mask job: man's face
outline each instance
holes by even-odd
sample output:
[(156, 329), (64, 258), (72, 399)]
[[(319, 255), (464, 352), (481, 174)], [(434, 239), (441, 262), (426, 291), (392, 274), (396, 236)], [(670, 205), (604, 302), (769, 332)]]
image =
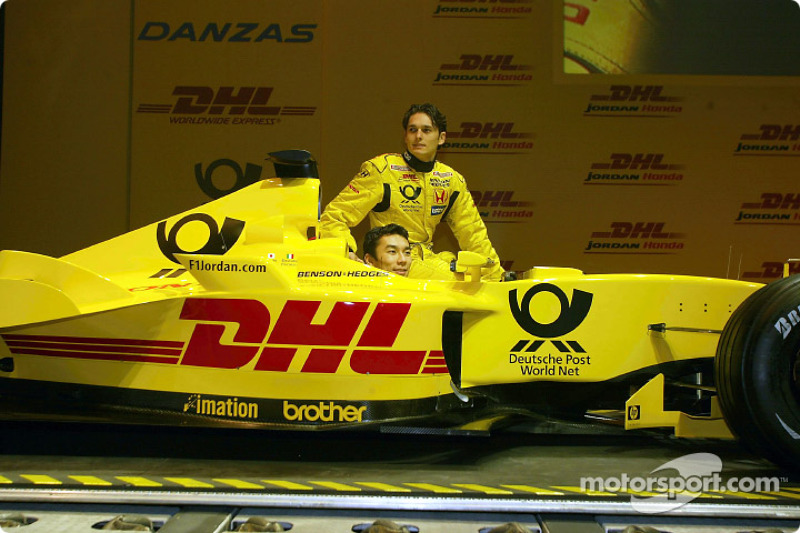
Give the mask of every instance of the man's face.
[(403, 236), (395, 234), (381, 236), (377, 244), (375, 253), (376, 257), (366, 254), (365, 261), (369, 264), (378, 268), (403, 276), (407, 276), (409, 267), (411, 262), (411, 251), (409, 243)]
[(434, 161), (438, 147), (445, 142), (446, 133), (439, 131), (437, 127), (433, 124), (430, 117), (426, 114), (421, 112), (412, 115), (409, 119), (405, 133), (405, 142), (408, 151), (422, 161)]

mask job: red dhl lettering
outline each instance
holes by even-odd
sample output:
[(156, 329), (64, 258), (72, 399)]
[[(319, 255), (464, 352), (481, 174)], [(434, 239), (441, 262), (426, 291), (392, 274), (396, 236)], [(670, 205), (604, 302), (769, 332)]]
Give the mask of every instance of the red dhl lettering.
[(610, 225), (612, 231), (606, 232), (592, 232), (592, 238), (619, 238), (642, 239), (650, 238), (661, 239), (680, 239), (685, 237), (684, 233), (664, 232), (665, 222), (612, 222)]
[[(784, 263), (779, 261), (766, 261), (761, 263), (762, 269), (761, 271), (747, 271), (742, 274), (743, 278), (748, 279), (772, 279), (781, 278), (784, 273)], [(800, 263), (789, 263), (789, 274), (792, 275), (800, 274)]]
[(202, 86), (176, 86), (172, 94), (179, 97), (171, 113), (180, 114), (199, 114), (207, 111), (212, 114), (219, 114), (229, 107), (229, 114), (244, 114), (242, 113), (265, 115), (275, 115), (279, 113), (280, 107), (266, 107), (273, 91), (273, 87), (220, 87), (216, 92), (212, 87)]
[(682, 100), (682, 97), (666, 96), (661, 95), (664, 86), (656, 85), (611, 85), (609, 94), (595, 94), (590, 97), (590, 101), (603, 101), (622, 102), (626, 101), (677, 102)]
[(154, 285), (134, 287), (127, 289), (131, 292), (138, 292), (152, 290), (175, 289), (183, 288), (188, 287), (194, 284), (190, 282), (185, 283), (174, 283), (170, 284)]
[(662, 163), (665, 154), (657, 153), (638, 153), (634, 154), (626, 153), (611, 153), (611, 163), (592, 163), (592, 169), (610, 169), (614, 170), (631, 169), (640, 169), (665, 170), (679, 168), (679, 165), (671, 165)]
[(464, 139), (473, 138), (496, 138), (507, 139), (530, 138), (533, 134), (525, 132), (518, 132), (512, 131), (516, 123), (510, 122), (500, 122), (496, 123), (490, 122), (485, 123), (477, 122), (462, 122), (460, 126), (462, 130), (456, 131), (448, 132), (448, 138), (460, 138)]
[(514, 55), (491, 55), (462, 54), (459, 58), (462, 62), (454, 64), (442, 64), (440, 68), (443, 70), (504, 70), (510, 71), (527, 70), (531, 68), (527, 65), (522, 65), (512, 64)]
[(742, 209), (773, 209), (796, 210), (800, 209), (800, 193), (761, 193), (761, 202), (746, 202), (741, 205)]
[[(324, 323), (313, 323), (321, 302), (290, 300), (286, 302), (267, 339), (271, 317), (265, 305), (255, 300), (194, 298), (186, 300), (180, 318), (201, 322), (196, 324), (180, 364), (184, 365), (228, 369), (240, 368), (255, 361), (254, 371), (287, 372), (301, 347), (312, 347), (301, 368), (302, 373), (337, 373), (349, 350), (349, 362), (351, 370), (363, 374), (400, 374), (445, 373), (447, 368), (437, 364), (425, 363), (427, 357), (441, 357), (441, 350), (391, 350), (410, 310), (411, 304), (382, 302), (373, 305), (367, 302), (336, 302)], [(223, 344), (221, 340), (226, 328), (225, 324), (210, 324), (205, 322), (224, 322), (237, 324), (238, 328), (231, 344)], [(366, 323), (359, 337), (357, 333), (366, 319)]]
[(512, 201), (514, 191), (505, 191), (501, 190), (495, 191), (490, 190), (484, 191), (472, 190), (471, 194), (474, 202), (477, 207), (528, 207), (532, 203), (528, 201)]
[(741, 134), (741, 140), (763, 140), (767, 141), (784, 140), (796, 140), (800, 139), (800, 125), (788, 124), (784, 125), (768, 124), (763, 124), (759, 126), (760, 132), (753, 134)]
[[(223, 86), (217, 88), (205, 86), (175, 86), (171, 95), (178, 97), (175, 104), (140, 103), (137, 108), (138, 113), (165, 113), (173, 115), (200, 115), (204, 114), (215, 115), (254, 115), (261, 116), (296, 115), (311, 116), (316, 112), (316, 106), (284, 106), (268, 105), (274, 89), (273, 87), (245, 87)], [(221, 117), (217, 119), (205, 117), (213, 123), (228, 123), (228, 119)], [(246, 119), (234, 118), (233, 123), (255, 123)], [(180, 121), (185, 121), (188, 117), (174, 117)], [(264, 118), (260, 123), (266, 123)]]

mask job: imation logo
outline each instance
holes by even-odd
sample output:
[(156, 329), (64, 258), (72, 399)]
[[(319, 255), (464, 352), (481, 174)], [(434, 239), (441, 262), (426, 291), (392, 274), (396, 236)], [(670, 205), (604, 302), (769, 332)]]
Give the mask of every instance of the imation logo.
[[(784, 262), (780, 261), (763, 261), (760, 266), (761, 270), (751, 271), (746, 271), (742, 273), (742, 278), (746, 279), (759, 281), (764, 280), (774, 280), (782, 277), (784, 272)], [(789, 274), (791, 275), (800, 274), (800, 263), (796, 262), (791, 262), (789, 265)]]
[(532, 70), (532, 65), (514, 64), (514, 55), (490, 55), (462, 54), (456, 63), (448, 63), (440, 65), (440, 71), (434, 81), (433, 85), (517, 85), (521, 82), (531, 81), (533, 75), (516, 72)]
[(591, 163), (591, 169), (584, 180), (584, 185), (674, 185), (683, 180), (683, 174), (675, 171), (684, 169), (684, 165), (675, 163), (665, 162), (665, 153), (612, 153), (608, 161)]
[(670, 102), (681, 102), (684, 97), (666, 96), (662, 94), (663, 86), (657, 85), (611, 85), (608, 93), (590, 95), (590, 102), (584, 112), (584, 116), (611, 117), (632, 117), (645, 118), (673, 116), (682, 112), (682, 107)]
[[(515, 132), (515, 122), (461, 122), (460, 130), (448, 131), (447, 136), (448, 141), (443, 144), (440, 150), (441, 153), (465, 153), (498, 154), (521, 153), (517, 150), (530, 150), (533, 146), (533, 142), (521, 139), (532, 139), (534, 135), (528, 132)], [(455, 143), (450, 139), (456, 139)]]
[(664, 231), (665, 222), (612, 222), (609, 230), (593, 232), (590, 240), (584, 250), (585, 254), (639, 254), (643, 255), (662, 254), (673, 254), (684, 248), (684, 241), (687, 234)]
[(191, 22), (184, 22), (171, 26), (168, 22), (156, 21), (149, 21), (144, 23), (136, 40), (145, 41), (218, 42), (231, 42), (246, 43), (250, 42), (305, 43), (313, 41), (317, 24), (296, 24), (287, 29), (276, 23), (263, 25), (251, 22), (241, 23), (208, 23), (204, 25), (197, 25)]
[(487, 223), (519, 223), (524, 222), (532, 217), (532, 212), (529, 208), (534, 204), (528, 201), (512, 200), (515, 191), (503, 190), (494, 191), (490, 190), (484, 191), (472, 190), (471, 194), (483, 220)]
[(791, 153), (800, 151), (800, 143), (795, 141), (800, 140), (800, 125), (789, 125), (761, 124), (757, 133), (745, 133), (740, 136), (740, 141), (734, 151), (735, 156), (800, 156), (800, 153)]
[(762, 193), (760, 201), (754, 202), (743, 202), (742, 205), (734, 224), (767, 225), (800, 225), (800, 193), (769, 193)]
[(433, 15), (434, 17), (451, 18), (523, 18), (532, 12), (530, 5), (534, 0), (439, 0)]
[(282, 116), (313, 116), (317, 108), (309, 106), (288, 106), (268, 105), (273, 92), (273, 87), (241, 87), (223, 86), (216, 88), (205, 86), (176, 86), (171, 94), (176, 97), (174, 103), (161, 104), (143, 103), (138, 105), (136, 113), (170, 114), (170, 124), (252, 125), (273, 125), (279, 123)]

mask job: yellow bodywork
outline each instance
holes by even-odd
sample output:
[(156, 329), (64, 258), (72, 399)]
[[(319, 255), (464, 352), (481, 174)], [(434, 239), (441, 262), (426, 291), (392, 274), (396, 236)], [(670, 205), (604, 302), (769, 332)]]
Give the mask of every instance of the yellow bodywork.
[[(662, 365), (714, 356), (718, 335), (735, 308), (760, 285), (735, 281), (684, 276), (620, 274), (591, 276), (569, 268), (534, 268), (516, 282), (478, 282), (473, 257), (461, 265), (468, 281), (451, 282), (403, 278), (347, 259), (345, 240), (318, 238), (319, 180), (306, 178), (264, 180), (205, 205), (58, 259), (18, 251), (0, 251), (0, 293), (5, 304), (0, 312), (0, 359), (13, 359), (13, 369), (0, 371), (0, 382), (59, 384), (172, 394), (183, 403), (182, 410), (224, 420), (261, 418), (251, 410), (261, 400), (275, 401), (285, 424), (325, 421), (355, 423), (382, 419), (370, 414), (370, 402), (410, 402), (464, 395), (461, 404), (488, 388), (528, 383), (534, 396), (537, 382), (602, 383), (644, 370), (654, 379), (631, 397), (643, 405), (640, 418), (626, 427), (676, 427), (685, 435), (704, 434), (679, 415), (664, 413), (656, 375)], [(207, 398), (213, 398), (218, 411), (200, 411)]]

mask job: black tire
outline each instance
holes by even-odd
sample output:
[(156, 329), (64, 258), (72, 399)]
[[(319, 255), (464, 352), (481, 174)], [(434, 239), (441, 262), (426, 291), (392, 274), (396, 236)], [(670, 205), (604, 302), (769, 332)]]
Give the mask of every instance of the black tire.
[(800, 308), (800, 275), (776, 281), (762, 288), (745, 300), (733, 314), (724, 329), (719, 342), (715, 362), (715, 376), (720, 403), (727, 423), (731, 430), (747, 448), (781, 466), (800, 473)]

